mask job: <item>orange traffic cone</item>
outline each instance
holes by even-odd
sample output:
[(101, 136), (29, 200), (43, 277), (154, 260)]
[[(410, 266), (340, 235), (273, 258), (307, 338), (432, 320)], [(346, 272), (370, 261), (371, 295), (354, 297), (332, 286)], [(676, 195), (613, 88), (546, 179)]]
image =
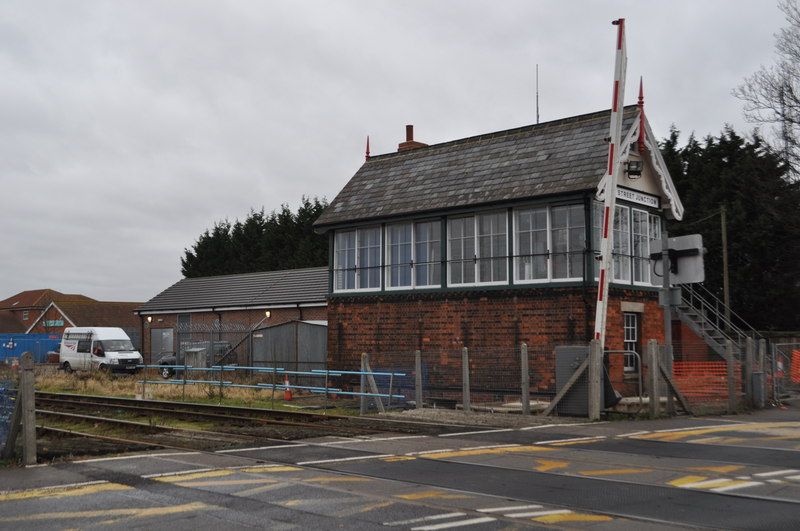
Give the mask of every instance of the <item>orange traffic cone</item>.
[(287, 387), (290, 385), (288, 377), (288, 375), (285, 375), (284, 386), (285, 386), (284, 393), (284, 400), (287, 401), (291, 401), (293, 397), (291, 388)]

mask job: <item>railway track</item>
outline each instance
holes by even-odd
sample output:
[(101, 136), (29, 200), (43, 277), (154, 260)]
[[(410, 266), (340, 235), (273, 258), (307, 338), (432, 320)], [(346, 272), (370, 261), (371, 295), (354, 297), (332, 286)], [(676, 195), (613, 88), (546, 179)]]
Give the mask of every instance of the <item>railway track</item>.
[[(36, 392), (38, 432), (50, 441), (51, 456), (74, 454), (76, 449), (95, 454), (158, 448), (199, 451), (214, 451), (244, 447), (284, 444), (288, 441), (328, 436), (355, 437), (384, 433), (442, 434), (475, 427), (458, 425), (440, 425), (432, 423), (367, 417), (356, 417), (229, 406), (83, 395)], [(184, 425), (188, 422), (199, 422), (202, 429)], [(69, 442), (72, 437), (85, 443)]]

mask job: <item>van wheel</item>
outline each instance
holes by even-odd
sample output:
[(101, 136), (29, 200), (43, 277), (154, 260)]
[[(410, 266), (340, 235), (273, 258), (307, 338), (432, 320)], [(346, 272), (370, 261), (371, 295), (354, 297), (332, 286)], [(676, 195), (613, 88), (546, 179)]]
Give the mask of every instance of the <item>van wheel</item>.
[(163, 367), (162, 369), (161, 367), (160, 373), (163, 379), (169, 379), (174, 373), (174, 372), (171, 368), (167, 367)]
[(63, 369), (65, 373), (70, 374), (74, 371), (73, 370), (69, 363), (70, 362), (64, 362), (63, 365)]
[(100, 372), (108, 374), (110, 371), (109, 366), (105, 364), (100, 364), (98, 368)]

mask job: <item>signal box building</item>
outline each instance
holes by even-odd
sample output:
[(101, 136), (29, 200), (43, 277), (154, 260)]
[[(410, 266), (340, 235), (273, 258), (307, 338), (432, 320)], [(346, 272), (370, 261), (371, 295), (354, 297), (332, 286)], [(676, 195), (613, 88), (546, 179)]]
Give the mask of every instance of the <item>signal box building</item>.
[[(361, 352), (435, 351), (441, 364), (460, 364), (459, 348), (496, 352), (492, 364), (519, 364), (513, 351), (524, 341), (532, 349), (545, 351), (557, 345), (589, 342), (594, 324), (602, 203), (597, 200), (607, 165), (610, 110), (431, 145), (415, 141), (411, 125), (397, 152), (369, 157), (315, 223), (317, 231), (329, 233), (330, 249), (328, 323), (328, 367), (357, 368)], [(650, 242), (661, 237), (663, 218), (682, 218), (683, 208), (645, 116), (641, 105), (625, 107), (622, 143), (626, 171), (620, 176), (614, 227), (614, 275), (610, 290), (606, 346), (613, 350), (631, 349), (641, 353), (648, 338), (663, 340), (663, 314), (658, 302), (658, 279), (651, 279)], [(539, 379), (531, 384), (534, 391), (553, 392), (554, 358), (544, 356), (532, 366)], [(629, 356), (617, 369), (634, 375), (639, 369), (636, 358)]]

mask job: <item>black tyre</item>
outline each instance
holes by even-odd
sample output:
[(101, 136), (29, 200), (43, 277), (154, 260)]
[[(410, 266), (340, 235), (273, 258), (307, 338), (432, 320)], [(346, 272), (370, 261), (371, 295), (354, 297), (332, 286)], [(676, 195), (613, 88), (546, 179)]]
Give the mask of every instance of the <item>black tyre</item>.
[(161, 375), (163, 379), (167, 379), (171, 378), (174, 374), (174, 370), (172, 368), (166, 367), (162, 367), (160, 370), (160, 375)]
[(70, 374), (74, 371), (69, 363), (70, 362), (64, 362), (63, 365), (63, 369), (65, 373)]

